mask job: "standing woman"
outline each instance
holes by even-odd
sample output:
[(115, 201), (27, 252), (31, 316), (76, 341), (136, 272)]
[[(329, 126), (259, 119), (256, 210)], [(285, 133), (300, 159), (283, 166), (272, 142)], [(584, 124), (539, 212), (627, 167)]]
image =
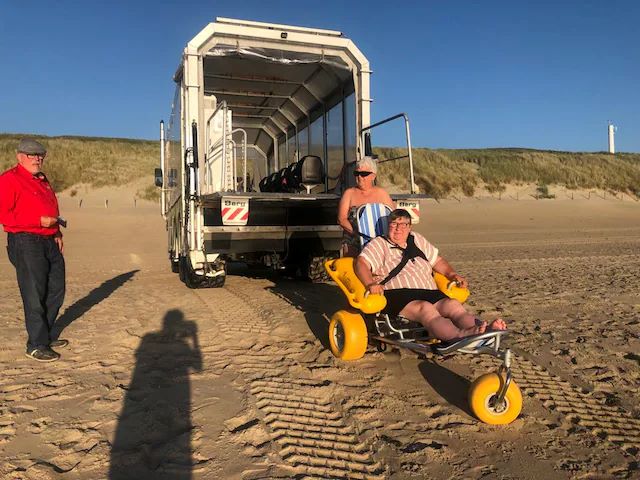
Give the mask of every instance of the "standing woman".
[(380, 203), (388, 205), (393, 210), (395, 207), (394, 203), (388, 193), (382, 188), (374, 185), (377, 172), (377, 163), (372, 157), (364, 157), (356, 163), (354, 173), (355, 176), (356, 186), (347, 189), (343, 194), (340, 201), (338, 209), (338, 224), (344, 229), (344, 235), (342, 245), (342, 256), (354, 257), (358, 255), (360, 247), (360, 241), (354, 227), (355, 223), (355, 212), (359, 206), (369, 203)]

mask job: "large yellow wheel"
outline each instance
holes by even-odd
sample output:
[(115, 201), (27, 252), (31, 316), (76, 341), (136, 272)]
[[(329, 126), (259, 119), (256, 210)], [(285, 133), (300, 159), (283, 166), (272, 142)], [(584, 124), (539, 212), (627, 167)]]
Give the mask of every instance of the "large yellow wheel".
[(496, 400), (497, 394), (503, 381), (497, 373), (490, 373), (479, 377), (472, 384), (469, 391), (469, 404), (474, 414), (482, 421), (489, 424), (497, 425), (510, 423), (516, 419), (520, 413), (522, 408), (522, 396), (519, 388), (514, 381), (511, 381), (507, 390), (504, 400), (501, 404), (497, 404)]
[(368, 340), (367, 328), (364, 320), (360, 314), (351, 312), (344, 310), (340, 310), (332, 316), (329, 326), (329, 340), (332, 353), (337, 357), (343, 360), (356, 360), (362, 357), (366, 351)]

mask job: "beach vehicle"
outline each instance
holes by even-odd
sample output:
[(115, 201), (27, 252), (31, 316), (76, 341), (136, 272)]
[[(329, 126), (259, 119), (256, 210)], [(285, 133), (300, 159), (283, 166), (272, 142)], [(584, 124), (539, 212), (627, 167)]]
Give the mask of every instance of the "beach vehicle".
[[(479, 354), (488, 354), (503, 361), (496, 372), (484, 374), (472, 382), (468, 394), (469, 406), (478, 419), (489, 424), (508, 424), (517, 418), (522, 408), (522, 396), (519, 388), (513, 380), (511, 372), (512, 355), (510, 350), (502, 345), (502, 339), (508, 335), (508, 331), (493, 331), (467, 337), (451, 343), (440, 342), (430, 337), (422, 325), (399, 316), (394, 317), (381, 313), (387, 303), (383, 295), (367, 295), (366, 289), (354, 272), (354, 258), (345, 258), (327, 260), (324, 267), (346, 296), (351, 308), (339, 310), (332, 315), (329, 327), (329, 341), (332, 353), (341, 360), (356, 360), (363, 357), (370, 343), (375, 343), (382, 351), (388, 346), (408, 349), (421, 354), (451, 355), (456, 353)], [(391, 210), (383, 204), (360, 206), (356, 215), (357, 226), (364, 243), (375, 236), (385, 234), (387, 229), (386, 217)], [(464, 303), (470, 292), (450, 282), (442, 275), (436, 272), (435, 279), (439, 289), (449, 296)]]
[(278, 269), (292, 269), (313, 280), (325, 278), (324, 259), (339, 256), (342, 229), (337, 225), (337, 207), (341, 192), (355, 182), (352, 173), (356, 159), (371, 152), (371, 130), (389, 122), (404, 122), (408, 154), (391, 160), (409, 159), (410, 193), (390, 195), (417, 214), (419, 206), (413, 175), (408, 117), (402, 113), (371, 125), (370, 120), (369, 62), (353, 42), (337, 31), (222, 18), (218, 18), (188, 42), (174, 77), (175, 85), (171, 114), (167, 123), (161, 122), (160, 168), (156, 170), (156, 185), (161, 187), (161, 212), (166, 221), (169, 257), (172, 268), (189, 287), (218, 287), (224, 285), (227, 260), (259, 263)]

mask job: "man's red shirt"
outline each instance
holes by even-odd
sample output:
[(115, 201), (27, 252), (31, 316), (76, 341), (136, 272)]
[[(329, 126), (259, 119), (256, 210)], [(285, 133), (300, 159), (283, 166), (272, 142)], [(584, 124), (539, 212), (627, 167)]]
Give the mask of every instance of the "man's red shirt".
[(34, 176), (19, 164), (0, 175), (0, 222), (6, 232), (15, 233), (24, 232), (42, 235), (55, 235), (59, 233), (59, 226), (47, 227), (41, 227), (41, 216), (49, 216), (55, 218), (59, 216), (59, 209), (57, 199), (51, 186), (44, 175)]

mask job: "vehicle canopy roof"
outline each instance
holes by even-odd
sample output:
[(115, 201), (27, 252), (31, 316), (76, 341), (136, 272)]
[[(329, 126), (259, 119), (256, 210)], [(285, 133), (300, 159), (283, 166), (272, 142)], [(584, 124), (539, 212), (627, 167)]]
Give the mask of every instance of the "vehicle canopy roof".
[[(260, 131), (265, 131), (275, 138), (298, 124), (307, 124), (313, 113), (323, 107), (328, 108), (352, 92), (356, 92), (356, 98), (365, 100), (356, 110), (358, 130), (369, 123), (369, 63), (352, 41), (337, 31), (231, 19), (218, 17), (215, 22), (210, 23), (188, 43), (184, 51), (185, 59), (194, 54), (203, 59), (200, 83), (204, 85), (203, 95), (215, 97), (216, 103), (224, 100), (233, 112), (234, 127), (244, 128), (249, 136), (248, 142), (255, 144)], [(184, 62), (173, 77), (176, 82), (181, 82)]]

